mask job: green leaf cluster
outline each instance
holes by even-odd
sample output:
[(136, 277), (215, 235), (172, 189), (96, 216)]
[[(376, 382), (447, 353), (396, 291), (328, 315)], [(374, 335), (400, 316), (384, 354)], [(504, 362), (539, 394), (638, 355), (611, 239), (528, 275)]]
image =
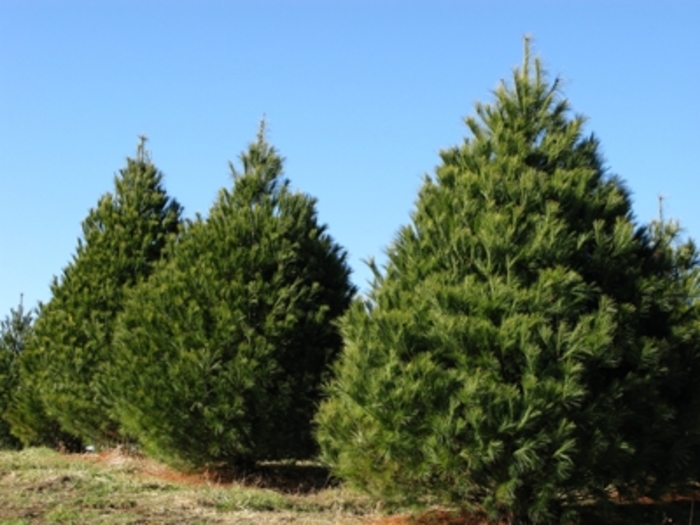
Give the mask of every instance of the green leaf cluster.
[(514, 71), (512, 84), (502, 83), (495, 91), (493, 104), (476, 104), (476, 115), (465, 120), (471, 134), (462, 144), (442, 152), (434, 177), (425, 178), (410, 224), (402, 228), (387, 251), (388, 261), (383, 271), (370, 262), (376, 276), (368, 298), (356, 301), (340, 324), (345, 344), (316, 420), (322, 456), (340, 477), (387, 501), (412, 501), (484, 509), (492, 515), (541, 522), (560, 519), (583, 497), (602, 497), (612, 488), (646, 494), (688, 481), (697, 474), (700, 412), (693, 383), (700, 365), (697, 296), (697, 254), (692, 243), (680, 243), (676, 226), (662, 222), (649, 228), (635, 226), (629, 194), (620, 180), (606, 173), (596, 137), (583, 135), (584, 117), (573, 115), (557, 81), (550, 83), (539, 60), (532, 60), (527, 40), (524, 63)]
[(170, 258), (148, 279), (132, 290), (117, 325), (111, 393), (124, 432), (137, 438), (147, 452), (184, 467), (225, 464), (240, 467), (261, 459), (306, 458), (316, 451), (310, 425), (330, 362), (340, 350), (341, 339), (334, 322), (347, 308), (355, 291), (350, 283), (346, 255), (317, 221), (314, 198), (290, 190), (288, 181), (282, 178), (283, 160), (266, 141), (262, 126), (257, 139), (241, 157), (243, 171), (239, 172), (231, 165), (234, 181), (233, 190), (221, 190), (206, 220), (198, 218), (186, 226)]

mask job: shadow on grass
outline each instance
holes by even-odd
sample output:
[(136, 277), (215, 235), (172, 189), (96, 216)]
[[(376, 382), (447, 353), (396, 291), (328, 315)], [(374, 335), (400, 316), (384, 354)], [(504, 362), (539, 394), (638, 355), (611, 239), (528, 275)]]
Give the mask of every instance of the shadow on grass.
[(339, 481), (331, 476), (329, 470), (319, 465), (302, 463), (284, 463), (270, 462), (249, 467), (244, 470), (233, 471), (226, 469), (210, 470), (203, 475), (208, 481), (221, 484), (238, 483), (247, 486), (274, 490), (280, 493), (302, 495), (312, 494), (328, 488), (339, 486)]
[(696, 506), (689, 500), (649, 503), (634, 503), (612, 504), (604, 506), (593, 506), (580, 509), (581, 525), (623, 525), (636, 524), (661, 525), (700, 524), (700, 516), (695, 516)]

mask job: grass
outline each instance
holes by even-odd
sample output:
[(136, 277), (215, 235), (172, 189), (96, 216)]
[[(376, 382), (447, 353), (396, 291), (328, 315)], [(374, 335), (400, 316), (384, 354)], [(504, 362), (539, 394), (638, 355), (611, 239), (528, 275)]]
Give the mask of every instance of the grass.
[[(377, 506), (364, 496), (328, 483), (327, 473), (316, 465), (264, 465), (256, 475), (243, 479), (215, 482), (205, 477), (178, 473), (155, 461), (114, 450), (96, 454), (61, 454), (48, 449), (37, 448), (20, 451), (0, 451), (0, 523), (6, 525), (85, 524), (123, 525), (130, 524), (271, 524), (468, 525), (483, 525), (486, 521), (476, 516), (458, 515), (438, 510), (413, 515), (383, 516)], [(669, 498), (663, 502), (612, 503), (605, 509), (590, 507), (581, 509), (581, 525), (666, 524), (692, 524), (690, 499)], [(695, 524), (700, 525), (699, 515)]]
[(241, 482), (215, 483), (197, 476), (179, 474), (152, 460), (125, 455), (115, 451), (99, 454), (65, 455), (46, 449), (29, 449), (19, 452), (0, 452), (0, 523), (7, 524), (158, 524), (190, 523), (195, 524), (289, 524), (351, 524), (366, 523), (378, 516), (376, 509), (366, 498), (338, 487), (305, 486), (301, 483), (294, 487), (280, 483), (276, 490), (264, 487), (285, 478), (274, 472)]

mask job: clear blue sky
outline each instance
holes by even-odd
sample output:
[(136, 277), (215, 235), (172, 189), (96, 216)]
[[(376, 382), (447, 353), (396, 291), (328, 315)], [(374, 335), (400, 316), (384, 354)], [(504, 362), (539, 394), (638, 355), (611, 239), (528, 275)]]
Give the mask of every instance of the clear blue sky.
[(399, 227), (408, 221), (422, 178), (439, 163), (438, 152), (462, 141), (466, 131), (462, 118), (473, 113), (474, 101), (490, 101), (492, 89), (522, 61), (522, 35), (533, 34), (535, 50), (553, 75), (566, 79), (564, 90), (575, 111), (589, 116), (588, 129), (600, 138), (610, 172), (621, 176), (633, 192), (637, 219), (644, 224), (657, 215), (657, 197), (664, 194), (666, 215), (680, 220), (690, 237), (700, 236), (700, 2), (689, 0), (414, 1), (410, 0), (188, 0), (0, 0), (0, 317), (4, 317), (24, 293), (26, 307), (50, 299), (49, 284), (74, 255), (83, 220), (102, 194), (113, 190), (113, 177), (135, 151), (138, 134), (147, 133), (154, 163), (164, 172), (166, 189), (184, 205), (186, 217), (206, 213), (220, 188), (231, 185), (228, 166), (255, 136), (260, 119), (266, 114), (270, 140), (287, 159), (286, 172), (294, 187), (318, 198), (319, 216), (336, 240), (348, 249), (356, 283), (364, 288), (370, 275), (361, 260), (373, 255), (379, 259)]

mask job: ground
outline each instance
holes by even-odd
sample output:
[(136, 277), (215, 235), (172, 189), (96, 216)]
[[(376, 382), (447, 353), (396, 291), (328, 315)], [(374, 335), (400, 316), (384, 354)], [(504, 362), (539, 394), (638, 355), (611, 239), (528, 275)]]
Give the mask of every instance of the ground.
[[(79, 524), (123, 525), (130, 524), (234, 524), (276, 525), (280, 524), (399, 525), (484, 525), (488, 522), (481, 516), (458, 514), (442, 510), (436, 510), (388, 515), (383, 508), (366, 497), (332, 482), (325, 470), (314, 464), (266, 464), (255, 473), (227, 480), (219, 475), (199, 475), (179, 473), (153, 460), (118, 449), (88, 454), (62, 454), (46, 449), (28, 449), (20, 452), (0, 452), (0, 523), (8, 525)], [(652, 525), (693, 524), (694, 506), (692, 498), (667, 498), (659, 503), (643, 500), (632, 503), (613, 502), (605, 513), (596, 508), (583, 508), (581, 523), (585, 525), (647, 524)]]
[[(96, 454), (61, 454), (45, 449), (30, 449), (20, 452), (0, 452), (0, 523), (13, 525), (54, 523), (127, 524), (174, 524), (179, 523), (220, 524), (349, 524), (367, 523), (372, 516), (378, 516), (377, 510), (366, 498), (332, 486), (322, 486), (318, 472), (312, 472), (294, 485), (294, 476), (285, 474), (283, 465), (270, 470), (269, 474), (235, 481), (216, 481), (203, 476), (178, 473), (155, 461), (113, 450)], [(303, 465), (294, 472), (305, 471)]]

